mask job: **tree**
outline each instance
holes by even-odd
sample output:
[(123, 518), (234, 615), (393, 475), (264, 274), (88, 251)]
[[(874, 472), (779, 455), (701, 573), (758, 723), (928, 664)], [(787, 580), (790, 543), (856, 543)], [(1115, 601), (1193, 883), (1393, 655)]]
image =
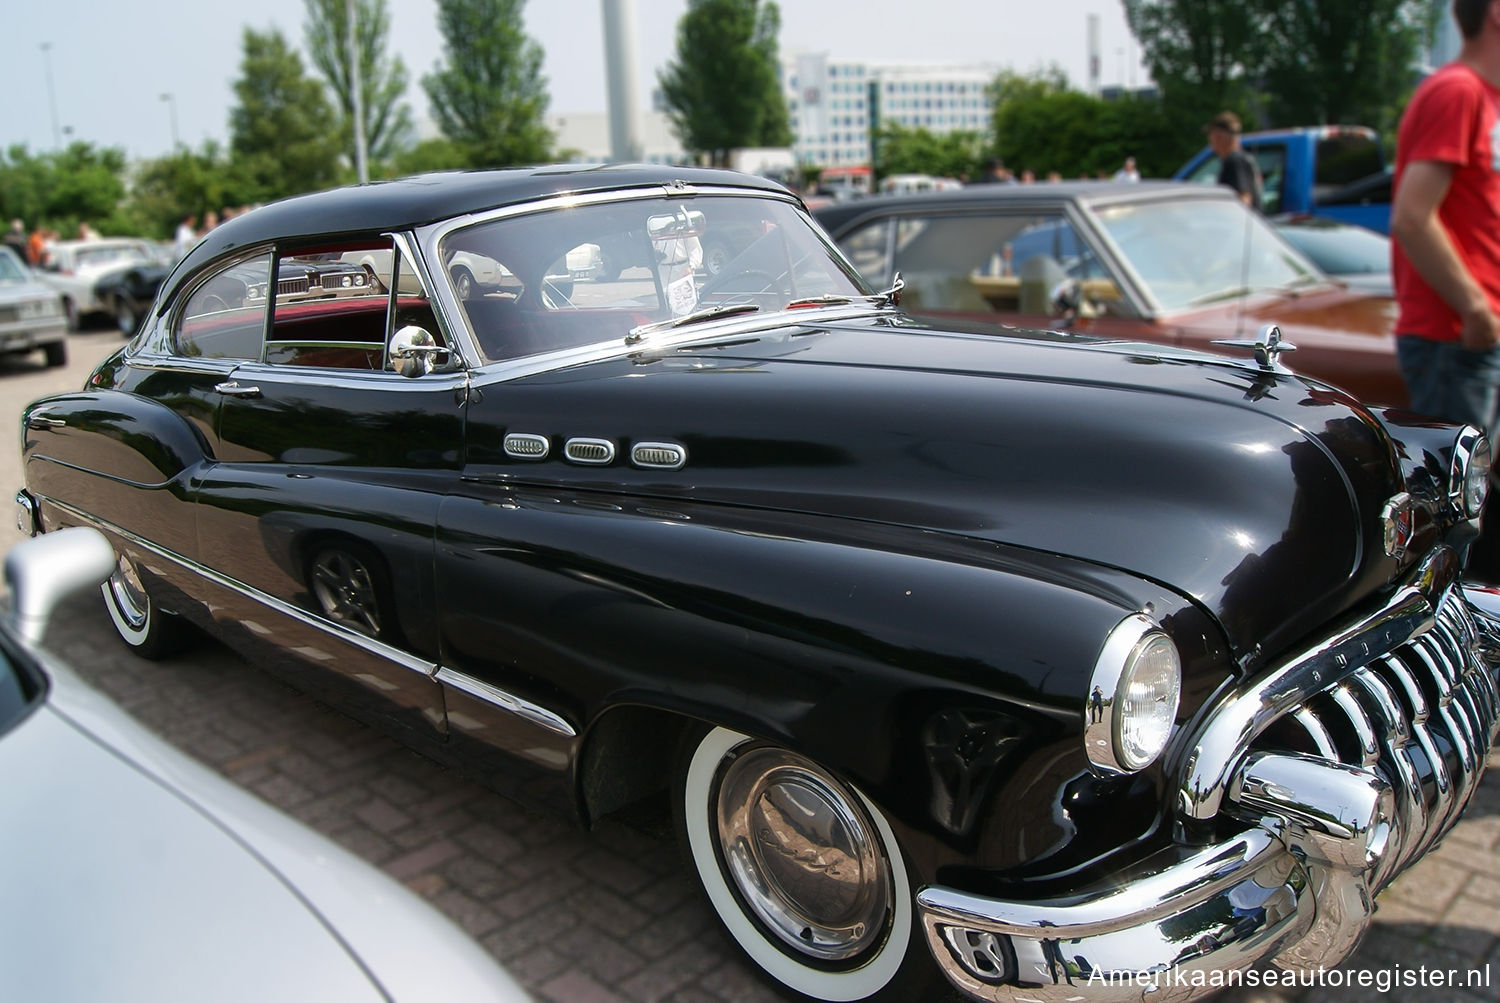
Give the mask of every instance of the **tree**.
[(70, 238), (80, 221), (87, 221), (102, 233), (125, 233), (129, 226), (117, 213), (125, 192), (126, 157), (123, 149), (99, 148), (78, 140), (63, 150), (33, 156), (23, 145), (12, 146), (0, 156), (0, 219), (20, 218), (29, 226), (48, 225)]
[(1267, 38), (1297, 41), (1295, 45), (1269, 45), (1262, 69), (1271, 121), (1285, 125), (1360, 123), (1390, 131), (1416, 79), (1414, 68), (1441, 8), (1424, 0), (1261, 0)]
[(876, 145), (876, 168), (882, 176), (904, 173), (928, 174), (946, 177), (977, 177), (985, 155), (985, 138), (981, 133), (972, 131), (955, 131), (937, 135), (924, 128), (909, 128), (896, 123), (886, 123), (879, 130)]
[[(368, 154), (372, 160), (387, 161), (407, 143), (412, 130), (410, 107), (401, 100), (407, 84), (407, 70), (399, 56), (389, 57), (386, 53), (390, 21), (385, 0), (357, 0), (355, 7), (356, 46), (359, 60), (360, 93)], [(354, 108), (346, 0), (304, 0), (308, 17), (305, 31), (310, 60), (332, 89), (341, 117), (344, 148), (351, 164), (357, 162), (354, 147)]]
[(439, 27), (444, 39), (445, 62), (421, 80), (441, 131), (446, 138), (466, 152), (470, 166), (502, 166), (540, 162), (549, 159), (553, 136), (543, 120), (548, 101), (542, 69), (543, 49), (522, 31), (524, 0), (438, 0)]
[(233, 84), (237, 102), (230, 114), (231, 154), (255, 183), (255, 200), (264, 200), (325, 188), (338, 178), (339, 136), (326, 127), (333, 115), (321, 83), (306, 76), (300, 56), (290, 48), (278, 30), (261, 33), (246, 27), (243, 36), (243, 58), (240, 78)]
[[(1170, 112), (1194, 130), (1220, 109), (1247, 110), (1248, 85), (1257, 75), (1268, 40), (1264, 36), (1263, 0), (1123, 0), (1127, 20)], [(1289, 41), (1294, 54), (1304, 51), (1299, 38)]]
[(770, 0), (691, 0), (677, 27), (677, 58), (657, 75), (675, 133), (685, 149), (696, 154), (707, 154), (715, 165), (727, 166), (730, 150), (737, 148), (787, 146), (792, 139), (785, 102), (779, 80), (778, 38), (780, 25), (779, 8)]
[(244, 173), (243, 165), (232, 161), (216, 142), (209, 140), (197, 151), (180, 148), (167, 156), (145, 161), (135, 167), (130, 194), (123, 211), (133, 223), (133, 232), (160, 237), (170, 236), (179, 222), (190, 213), (201, 219), (208, 211), (222, 212), (225, 208), (251, 203), (256, 197), (256, 183)]

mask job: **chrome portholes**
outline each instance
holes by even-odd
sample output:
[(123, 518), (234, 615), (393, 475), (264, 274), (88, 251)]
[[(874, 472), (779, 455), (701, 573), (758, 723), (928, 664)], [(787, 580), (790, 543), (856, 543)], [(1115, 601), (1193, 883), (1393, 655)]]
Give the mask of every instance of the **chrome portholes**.
[(586, 465), (607, 465), (615, 460), (616, 450), (614, 443), (606, 439), (588, 438), (570, 438), (564, 446), (564, 455), (570, 462)]
[(631, 450), (631, 462), (639, 468), (674, 470), (680, 469), (686, 464), (687, 456), (685, 448), (675, 443), (657, 442), (641, 442), (634, 445)]
[(503, 451), (509, 458), (527, 460), (544, 460), (550, 453), (550, 442), (546, 436), (528, 433), (508, 433), (503, 440)]

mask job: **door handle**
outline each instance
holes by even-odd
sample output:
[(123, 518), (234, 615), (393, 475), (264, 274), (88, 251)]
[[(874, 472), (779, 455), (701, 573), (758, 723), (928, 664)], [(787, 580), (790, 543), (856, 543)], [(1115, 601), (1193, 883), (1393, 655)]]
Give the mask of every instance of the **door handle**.
[(233, 380), (215, 385), (215, 391), (227, 396), (240, 397), (256, 397), (260, 395), (260, 388), (253, 386), (242, 386)]

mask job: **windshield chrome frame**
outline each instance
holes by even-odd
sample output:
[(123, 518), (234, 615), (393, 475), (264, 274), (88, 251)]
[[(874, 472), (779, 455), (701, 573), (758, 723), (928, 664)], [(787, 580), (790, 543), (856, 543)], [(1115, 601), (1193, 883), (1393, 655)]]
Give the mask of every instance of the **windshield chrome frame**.
[[(516, 358), (486, 362), (478, 349), (478, 340), (449, 280), (428, 266), (435, 300), (447, 317), (455, 342), (462, 342), (466, 361), (477, 360), (474, 370), (502, 382), (576, 365), (674, 348), (710, 337), (719, 339), (731, 334), (751, 333), (773, 327), (795, 326), (866, 316), (891, 309), (866, 302), (797, 308), (790, 319), (786, 310), (752, 314), (738, 314), (672, 331), (653, 332), (647, 340), (630, 345), (622, 338)], [(588, 205), (638, 200), (676, 199), (715, 196), (767, 199), (789, 205), (804, 219), (828, 254), (846, 267), (859, 283), (869, 284), (793, 194), (725, 186), (652, 185), (647, 187), (557, 196), (452, 218), (414, 229), (413, 234), (426, 264), (441, 260), (440, 245), (450, 234), (470, 227), (505, 219)]]

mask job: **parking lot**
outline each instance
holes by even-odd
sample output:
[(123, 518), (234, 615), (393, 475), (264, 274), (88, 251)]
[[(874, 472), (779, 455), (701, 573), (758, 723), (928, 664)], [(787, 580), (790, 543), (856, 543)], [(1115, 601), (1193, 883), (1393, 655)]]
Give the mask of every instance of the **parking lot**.
[[(413, 753), (379, 732), (328, 708), (209, 641), (168, 663), (141, 662), (119, 645), (96, 594), (72, 601), (53, 624), (48, 646), (148, 727), (262, 798), (333, 838), (428, 898), (500, 959), (539, 1000), (563, 1002), (781, 1000), (739, 961), (702, 903), (658, 813), (610, 820), (586, 835), (553, 818), (536, 815)], [(1290, 991), (1234, 990), (1223, 998), (1238, 1001), (1353, 999), (1444, 1000), (1500, 999), (1500, 776), (1490, 772), (1464, 821), (1444, 843), (1382, 896), (1376, 926), (1348, 968), (1376, 973), (1419, 969), (1480, 970), (1490, 984), (1471, 988), (1309, 988)], [(12, 423), (24, 403), (47, 392), (80, 387), (91, 365), (121, 343), (112, 331), (90, 331), (71, 338), (72, 362), (65, 370), (43, 370), (40, 361), (0, 362), (0, 420)], [(15, 431), (0, 459), (5, 486), (21, 484)], [(6, 546), (20, 537), (9, 527)]]

